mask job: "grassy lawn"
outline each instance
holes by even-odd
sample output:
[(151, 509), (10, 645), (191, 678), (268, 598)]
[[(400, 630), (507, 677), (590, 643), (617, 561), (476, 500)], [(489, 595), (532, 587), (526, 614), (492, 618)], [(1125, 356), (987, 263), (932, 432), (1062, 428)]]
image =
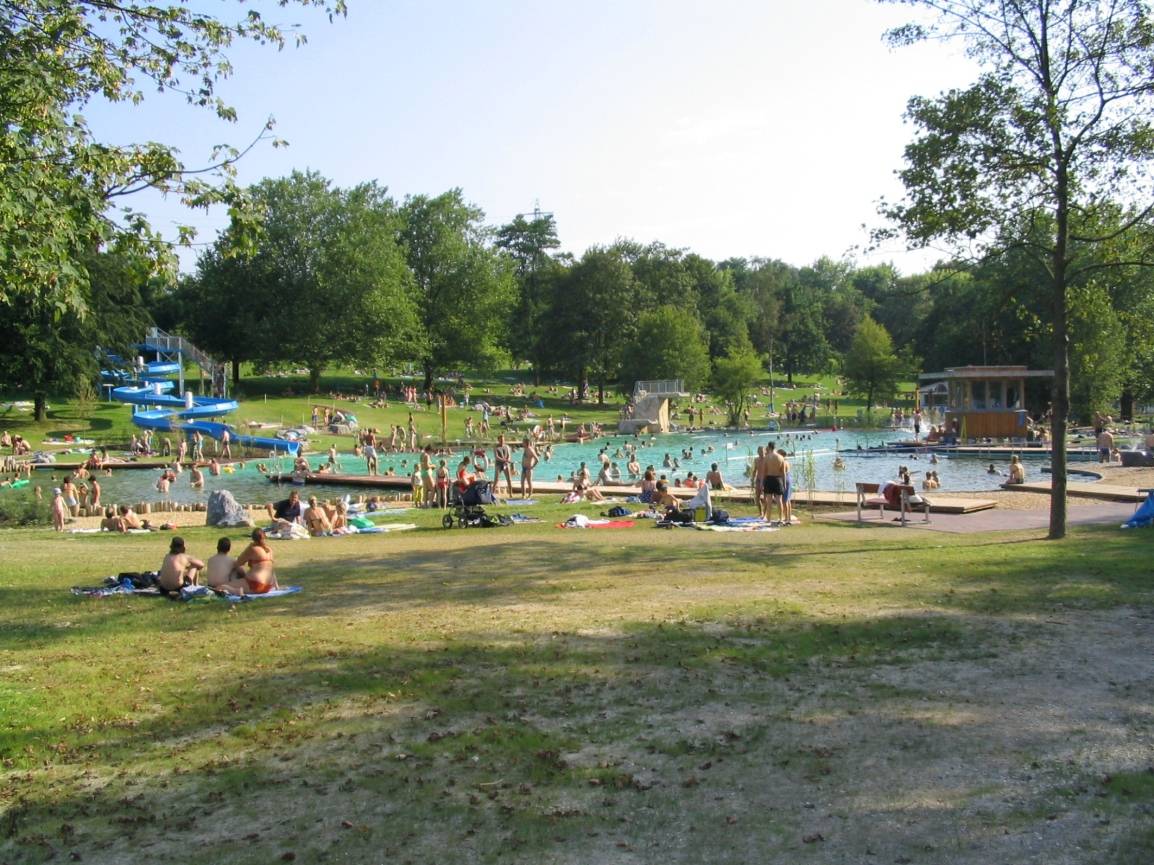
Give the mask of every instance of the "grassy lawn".
[[(65, 537), (18, 529), (0, 537), (0, 863), (56, 861), (531, 863), (963, 862), (1138, 863), (1154, 858), (1151, 673), (1154, 627), (1148, 533), (1075, 528), (1066, 542), (1050, 543), (1029, 534), (966, 537), (825, 525), (748, 535), (656, 530), (578, 531), (551, 526), (570, 510), (548, 506), (542, 524), (487, 530), (435, 530), (431, 513), (413, 533), (283, 543), (275, 548), (282, 582), (304, 586), (301, 595), (234, 606), (132, 598), (80, 599), (66, 590), (113, 573), (159, 565), (165, 536)], [(208, 555), (218, 532), (198, 527), (185, 533), (193, 553)]]

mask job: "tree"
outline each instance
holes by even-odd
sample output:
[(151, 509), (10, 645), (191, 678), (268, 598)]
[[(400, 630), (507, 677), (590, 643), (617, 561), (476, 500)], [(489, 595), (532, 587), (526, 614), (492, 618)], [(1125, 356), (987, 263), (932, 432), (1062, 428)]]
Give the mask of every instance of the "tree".
[(459, 363), (491, 368), (508, 339), (509, 313), (516, 301), (514, 279), (505, 259), (488, 246), (491, 231), (483, 224), (484, 212), (465, 201), (461, 189), (454, 189), (435, 197), (420, 195), (407, 198), (401, 209), (400, 241), (415, 283), (417, 308), (422, 322), (414, 345), (410, 346), (424, 371), (424, 388), (429, 391), (436, 373)]
[(707, 343), (700, 323), (693, 314), (679, 307), (666, 305), (639, 315), (636, 337), (625, 346), (621, 376), (622, 391), (632, 391), (633, 382), (643, 380), (681, 379), (688, 390), (697, 390), (709, 379), (710, 367)]
[(555, 316), (551, 325), (556, 338), (552, 344), (553, 362), (576, 377), (579, 391), (584, 396), (591, 380), (598, 383), (598, 401), (603, 403), (607, 384), (619, 380), (624, 346), (633, 340), (637, 332), (637, 310), (633, 304), (634, 282), (630, 267), (615, 250), (594, 247), (587, 250), (559, 284), (554, 304)]
[(894, 350), (891, 337), (881, 325), (868, 316), (861, 320), (843, 361), (842, 373), (849, 391), (864, 396), (867, 404), (867, 413), (871, 411), (877, 399), (891, 399), (897, 391), (898, 380), (901, 372), (901, 364)]
[[(110, 211), (111, 204), (147, 187), (177, 195), (193, 207), (221, 201), (240, 207), (242, 199), (231, 178), (231, 167), (243, 151), (222, 147), (206, 164), (188, 170), (173, 147), (153, 142), (120, 146), (94, 140), (82, 114), (93, 99), (135, 103), (143, 100), (145, 88), (178, 95), (226, 120), (236, 120), (235, 111), (216, 94), (216, 83), (230, 73), (226, 50), (238, 39), (284, 46), (286, 32), (250, 9), (233, 21), (189, 8), (185, 3), (152, 3), (141, 0), (9, 0), (0, 13), (0, 240), (0, 305), (28, 297), (46, 300), (60, 315), (69, 310), (85, 311), (88, 275), (81, 264), (88, 252), (118, 235), (131, 235), (149, 242), (160, 262), (163, 251), (140, 216), (125, 211), (118, 220)], [(344, 13), (344, 0), (290, 0), (297, 5), (322, 8), (331, 16)]]
[[(915, 96), (908, 104), (907, 116), (917, 128), (915, 140), (905, 148), (906, 166), (900, 173), (907, 197), (882, 209), (916, 246), (940, 239), (993, 257), (1010, 242), (1031, 251), (1045, 268), (1054, 356), (1053, 421), (1053, 475), (1049, 536), (1056, 539), (1066, 535), (1066, 434), (1070, 407), (1069, 288), (1090, 249), (1134, 229), (1151, 215), (1154, 156), (1154, 81), (1154, 29), (1147, 0), (885, 0), (916, 6), (933, 13), (931, 24), (910, 24), (889, 34), (897, 45), (940, 37), (962, 40), (982, 69), (974, 85), (929, 99)], [(1097, 212), (1115, 205), (1117, 195), (1133, 205), (1134, 219), (1109, 236), (1078, 232), (1077, 225), (1093, 225)], [(1013, 234), (1036, 214), (1046, 218), (1045, 240)]]
[(557, 262), (549, 253), (560, 246), (553, 215), (535, 211), (532, 220), (520, 213), (512, 221), (497, 230), (494, 245), (505, 252), (513, 261), (518, 292), (517, 301), (512, 311), (512, 321), (508, 329), (509, 349), (515, 358), (528, 359), (532, 363), (535, 381), (539, 384), (545, 354), (543, 343), (548, 337), (548, 328), (544, 325), (548, 317), (552, 286), (562, 272)]
[(711, 359), (723, 356), (736, 346), (749, 343), (749, 323), (753, 313), (751, 304), (737, 292), (731, 271), (719, 267), (713, 262), (694, 254), (687, 254), (684, 260), (684, 264), (694, 284), (698, 313), (705, 329)]
[(799, 279), (788, 284), (780, 296), (780, 315), (777, 323), (776, 348), (776, 359), (780, 359), (788, 381), (792, 386), (794, 374), (806, 370), (820, 370), (827, 366), (830, 354), (825, 334), (825, 323), (821, 292), (817, 285)]
[(1127, 350), (1125, 329), (1113, 309), (1109, 295), (1104, 286), (1091, 282), (1070, 289), (1071, 311), (1070, 325), (1071, 339), (1070, 365), (1071, 369), (1071, 414), (1087, 423), (1092, 422), (1094, 413), (1111, 414), (1113, 405), (1120, 395), (1128, 369), (1126, 360)]
[[(342, 191), (317, 174), (296, 172), (287, 178), (264, 180), (249, 191), (263, 216), (257, 249), (252, 254), (228, 257), (235, 234), (230, 230), (200, 262), (198, 285), (204, 293), (196, 299), (196, 337), (206, 349), (217, 351), (236, 362), (243, 357), (301, 364), (309, 369), (311, 390), (317, 391), (322, 370), (333, 363), (383, 364), (399, 356), (401, 348), (411, 348), (411, 336), (417, 327), (411, 278), (396, 239), (399, 223), (397, 208), (384, 189), (372, 182)], [(233, 324), (219, 324), (222, 308), (232, 313), (237, 307)]]
[(760, 358), (749, 345), (738, 348), (725, 357), (719, 359), (714, 363), (713, 386), (726, 405), (729, 425), (738, 426), (742, 421), (749, 406), (750, 392), (765, 373)]
[[(85, 305), (86, 314), (75, 308), (60, 310), (49, 296), (30, 296), (22, 303), (13, 304), (0, 319), (0, 345), (5, 346), (0, 358), (0, 375), (32, 394), (35, 420), (42, 423), (47, 417), (47, 400), (52, 393), (89, 393), (105, 358), (96, 348), (129, 356), (150, 322), (143, 302), (147, 283), (153, 278), (155, 262), (142, 255), (128, 239), (104, 253), (89, 252), (78, 263), (90, 276)], [(175, 270), (175, 262), (169, 259), (170, 273)]]

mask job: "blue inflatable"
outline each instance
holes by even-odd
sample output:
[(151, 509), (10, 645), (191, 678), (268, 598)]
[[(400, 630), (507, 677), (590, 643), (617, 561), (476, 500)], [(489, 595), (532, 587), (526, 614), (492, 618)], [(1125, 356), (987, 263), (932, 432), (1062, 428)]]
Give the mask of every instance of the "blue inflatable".
[(1122, 528), (1130, 528), (1147, 527), (1154, 524), (1154, 490), (1148, 493), (1146, 501), (1141, 504), (1130, 519), (1122, 525)]

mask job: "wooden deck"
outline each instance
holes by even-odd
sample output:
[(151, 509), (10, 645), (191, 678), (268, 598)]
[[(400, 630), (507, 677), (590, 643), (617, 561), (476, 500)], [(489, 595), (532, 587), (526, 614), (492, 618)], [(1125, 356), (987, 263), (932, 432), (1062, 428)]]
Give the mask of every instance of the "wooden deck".
[[(1146, 493), (1140, 491), (1135, 487), (1128, 487), (1097, 483), (1089, 483), (1067, 482), (1067, 495), (1071, 497), (1087, 498), (1113, 502), (1139, 503), (1146, 500)], [(1016, 484), (1003, 484), (1002, 488), (1011, 491), (1036, 493), (1048, 495), (1051, 493), (1051, 482), (1047, 480)]]
[[(924, 495), (930, 500), (930, 513), (959, 514), (968, 514), (997, 507), (997, 503), (993, 500), (942, 495), (932, 491)], [(856, 491), (834, 492), (815, 491), (811, 494), (807, 491), (796, 492), (793, 498), (794, 507), (803, 506), (812, 501), (815, 505), (828, 506), (847, 506), (856, 507)], [(886, 505), (888, 510), (897, 510), (897, 508)]]

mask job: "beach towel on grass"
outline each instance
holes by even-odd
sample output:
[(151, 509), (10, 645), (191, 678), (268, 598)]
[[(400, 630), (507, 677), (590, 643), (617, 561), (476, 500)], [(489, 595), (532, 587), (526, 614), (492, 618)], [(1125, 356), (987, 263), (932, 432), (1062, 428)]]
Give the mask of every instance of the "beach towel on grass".
[[(187, 601), (202, 599), (210, 600), (214, 599), (232, 602), (255, 600), (278, 597), (299, 593), (303, 587), (299, 586), (288, 586), (266, 593), (241, 596), (217, 593), (206, 586), (184, 587), (180, 594), (180, 600)], [(155, 587), (144, 589), (135, 589), (129, 584), (118, 584), (109, 586), (81, 587), (72, 587), (71, 591), (73, 595), (92, 598), (100, 598), (124, 595), (130, 595), (136, 597), (159, 598), (169, 597)]]
[(730, 524), (720, 525), (705, 523), (696, 523), (688, 525), (687, 527), (704, 531), (721, 532), (757, 532), (778, 531), (780, 527), (771, 525), (763, 521), (756, 523), (746, 523), (734, 525)]
[(410, 530), (418, 528), (417, 524), (407, 523), (394, 523), (396, 524), (372, 525), (365, 527), (360, 526), (350, 527), (351, 531), (346, 532), (341, 531), (333, 535), (336, 537), (342, 537), (351, 536), (359, 534), (370, 534), (396, 532)]
[[(99, 534), (106, 531), (98, 527), (91, 527), (89, 528), (72, 528), (67, 530), (68, 533), (75, 534)], [(123, 532), (106, 532), (110, 534), (147, 534), (151, 533), (149, 529), (142, 529), (128, 529)]]
[(269, 598), (276, 598), (299, 593), (304, 589), (300, 586), (284, 586), (278, 589), (262, 594), (253, 594), (237, 595), (216, 592), (206, 586), (198, 586), (194, 587), (184, 587), (181, 591), (181, 600), (190, 601), (203, 599), (212, 600), (221, 600), (232, 603), (254, 601)]
[(580, 513), (569, 518), (564, 522), (557, 524), (558, 528), (626, 528), (633, 527), (636, 523), (632, 520), (624, 520), (592, 519)]

